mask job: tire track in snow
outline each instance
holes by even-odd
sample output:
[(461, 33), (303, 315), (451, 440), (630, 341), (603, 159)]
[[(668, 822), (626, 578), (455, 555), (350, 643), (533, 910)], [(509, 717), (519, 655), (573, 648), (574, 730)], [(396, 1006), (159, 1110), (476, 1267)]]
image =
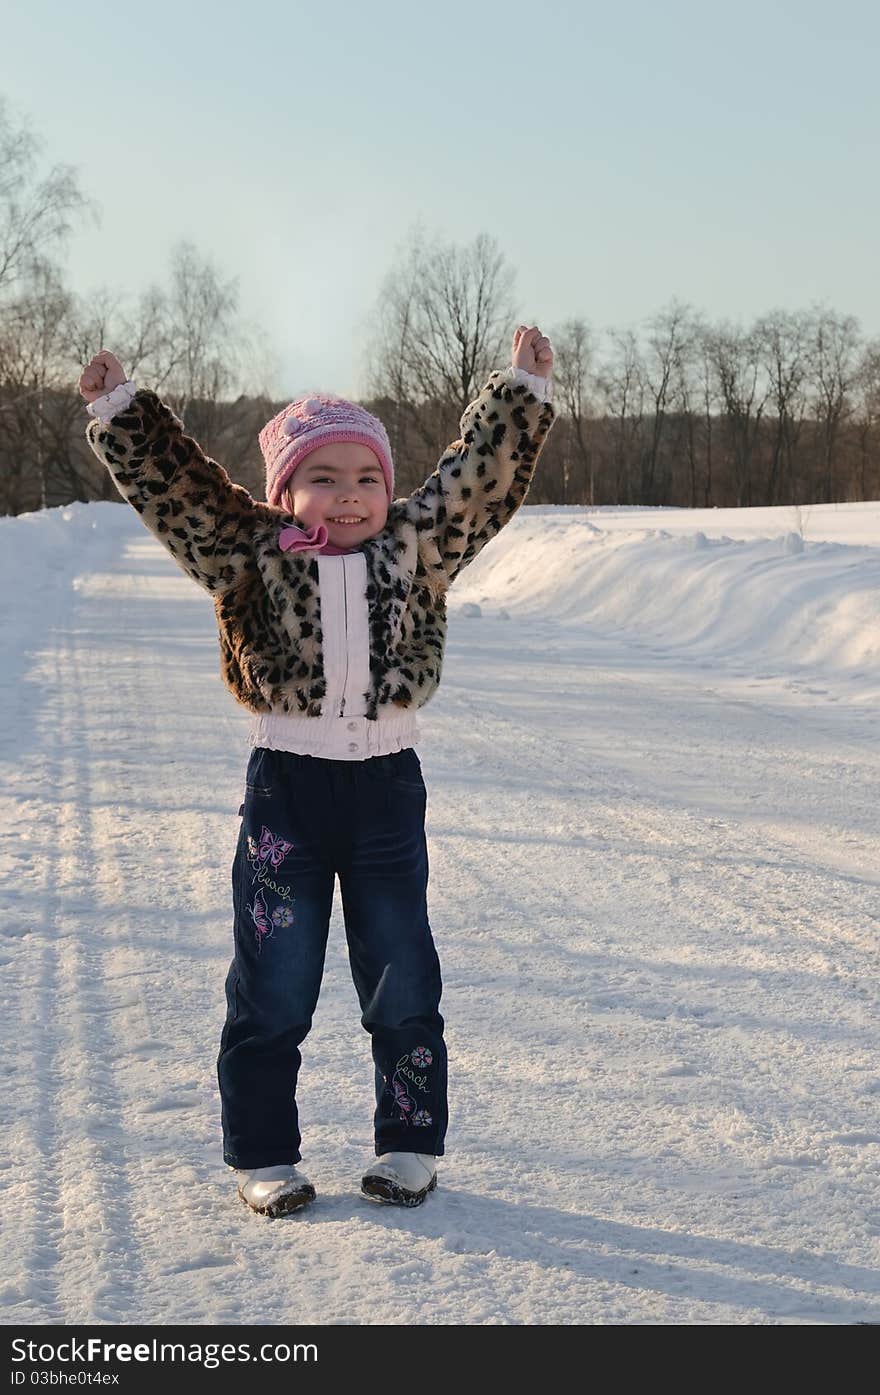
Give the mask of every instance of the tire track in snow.
[[(115, 595), (93, 596), (88, 621), (109, 655), (110, 686), (96, 680), (104, 662), (81, 659), (82, 720), (94, 747), (88, 764), (97, 788), (92, 803), (95, 841), (103, 857), (96, 884), (105, 899), (118, 902), (116, 964), (135, 987), (116, 1061), (126, 1098), (127, 1132), (138, 1160), (141, 1236), (146, 1271), (138, 1297), (138, 1313), (159, 1322), (238, 1319), (241, 1309), (238, 1234), (247, 1235), (248, 1219), (223, 1160), (219, 1094), (215, 1063), (225, 1011), (223, 980), (232, 950), (230, 867), (237, 835), (237, 811), (245, 763), (242, 759), (227, 791), (222, 766), (242, 740), (243, 723), (235, 731), (227, 696), (197, 652), (205, 643), (199, 605), (189, 602), (186, 580), (181, 577), (177, 602), (164, 579), (147, 574), (129, 588), (131, 603), (121, 610)], [(200, 1269), (211, 1272), (211, 1302), (198, 1281)], [(120, 772), (132, 767), (132, 789), (119, 790)], [(108, 750), (101, 730), (109, 723), (118, 738)]]
[(33, 845), (42, 884), (32, 897), (40, 919), (31, 935), (41, 952), (28, 960), (33, 966), (15, 1044), (20, 1060), (25, 1059), (34, 1097), (17, 1114), (14, 1166), (23, 1196), (16, 1204), (21, 1233), (22, 1278), (17, 1286), (7, 1275), (7, 1296), (15, 1321), (63, 1323), (130, 1320), (139, 1280), (119, 1113), (120, 1100), (109, 1061), (115, 1044), (111, 1016), (116, 1006), (105, 981), (100, 929), (93, 931), (95, 854), (89, 838), (92, 792), (88, 775), (88, 729), (85, 725), (73, 627), (68, 613), (31, 672), (45, 686), (46, 702), (35, 712), (37, 788), (45, 792), (38, 810), (18, 809), (23, 836)]
[(100, 797), (94, 783), (91, 715), (87, 707), (89, 688), (83, 677), (83, 649), (75, 611), (69, 632), (61, 641), (58, 681), (59, 796), (59, 845), (64, 851), (59, 880), (59, 918), (65, 928), (59, 960), (59, 987), (64, 1010), (58, 1014), (59, 1037), (66, 1062), (66, 1089), (61, 1098), (60, 1120), (65, 1221), (63, 1293), (66, 1322), (123, 1322), (133, 1317), (143, 1285), (143, 1268), (132, 1189), (125, 1110), (115, 1062), (132, 1026), (127, 1010), (139, 1002), (136, 986), (115, 987), (111, 970), (120, 938), (111, 902), (102, 895), (103, 850), (95, 836), (95, 809)]
[[(17, 840), (29, 842), (27, 870), (16, 878), (15, 895), (22, 898), (23, 910), (11, 894), (3, 941), (13, 946), (14, 964), (4, 982), (10, 992), (10, 1008), (5, 1014), (7, 1023), (16, 1025), (4, 1056), (15, 1064), (8, 1077), (15, 1085), (19, 1106), (3, 1125), (9, 1156), (3, 1166), (11, 1174), (2, 1219), (4, 1270), (2, 1298), (5, 1322), (28, 1323), (63, 1323), (66, 1315), (61, 1293), (65, 1202), (62, 1168), (63, 1133), (58, 1116), (57, 1097), (64, 1080), (64, 1064), (55, 1027), (60, 978), (58, 870), (61, 856), (52, 817), (60, 738), (52, 718), (52, 698), (36, 715), (37, 725), (49, 718), (50, 731), (45, 735), (36, 758), (34, 784), (16, 797), (15, 783), (24, 783), (24, 777), (14, 770), (10, 810), (14, 812)], [(41, 664), (30, 668), (28, 679), (41, 679), (47, 692), (58, 694), (58, 649), (41, 652)], [(33, 829), (44, 829), (39, 841)]]
[(62, 646), (73, 609), (73, 590), (66, 577), (64, 561), (38, 560), (38, 578), (25, 575), (16, 601), (22, 621), (27, 616), (29, 642), (21, 650), (12, 695), (13, 707), (9, 738), (7, 818), (3, 835), (14, 870), (8, 879), (8, 910), (3, 927), (5, 944), (14, 946), (5, 957), (3, 981), (11, 996), (4, 1063), (6, 1076), (15, 1084), (16, 1109), (3, 1128), (9, 1153), (10, 1201), (2, 1210), (4, 1269), (0, 1298), (11, 1322), (64, 1322), (67, 1312), (64, 1290), (66, 1251), (65, 1137), (60, 1104), (68, 1077), (68, 1064), (56, 1026), (63, 985), (62, 883), (64, 860), (56, 795), (63, 782)]
[[(158, 772), (160, 742), (152, 766), (153, 778), (129, 793), (119, 785), (120, 757), (134, 728), (131, 714), (138, 713), (138, 727), (168, 700), (168, 679), (161, 667), (128, 663), (128, 647), (119, 621), (93, 599), (88, 618), (99, 626), (103, 645), (122, 656), (123, 664), (115, 666), (110, 706), (120, 747), (105, 751), (100, 713), (101, 691), (93, 676), (103, 668), (92, 653), (77, 652), (75, 690), (83, 752), (78, 766), (91, 846), (97, 850), (94, 872), (95, 902), (113, 910), (93, 916), (97, 927), (106, 918), (113, 943), (112, 955), (104, 955), (102, 987), (115, 1010), (102, 1018), (106, 1028), (102, 1050), (114, 1083), (118, 1138), (129, 1157), (127, 1186), (120, 1172), (119, 1197), (140, 1197), (136, 1227), (130, 1227), (137, 1255), (138, 1280), (116, 1296), (122, 1322), (144, 1313), (152, 1321), (203, 1320), (203, 1306), (190, 1313), (192, 1270), (216, 1268), (218, 1288), (228, 1281), (223, 1269), (233, 1263), (228, 1251), (204, 1246), (204, 1216), (214, 1190), (188, 1159), (199, 1150), (199, 1126), (190, 1117), (214, 1115), (214, 1081), (201, 1088), (192, 1082), (188, 1062), (179, 1050), (175, 1029), (201, 1031), (178, 1007), (168, 1008), (169, 988), (184, 979), (190, 964), (175, 959), (177, 924), (187, 913), (174, 906), (174, 886), (189, 883), (194, 870), (185, 859), (190, 846), (211, 846), (206, 840), (175, 838), (174, 825), (178, 812), (171, 795), (168, 814), (151, 819), (153, 793), (162, 795), (164, 783), (178, 779), (173, 770)], [(174, 1254), (168, 1252), (168, 1207), (177, 1212)], [(149, 776), (151, 767), (137, 764), (135, 777)], [(150, 581), (137, 598), (143, 604), (150, 594)], [(213, 1057), (204, 1057), (205, 1075), (213, 1069)]]

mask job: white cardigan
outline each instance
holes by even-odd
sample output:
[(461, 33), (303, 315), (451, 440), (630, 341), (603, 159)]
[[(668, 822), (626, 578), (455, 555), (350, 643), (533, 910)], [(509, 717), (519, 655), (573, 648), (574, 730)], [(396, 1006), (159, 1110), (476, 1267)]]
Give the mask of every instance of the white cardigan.
[[(318, 554), (324, 669), (327, 691), (322, 703), (326, 713), (318, 718), (286, 713), (252, 713), (249, 744), (336, 760), (361, 760), (415, 746), (421, 735), (415, 709), (403, 709), (397, 714), (367, 721), (364, 694), (369, 687), (369, 614), (366, 593), (367, 579), (365, 554), (358, 551), (341, 555)], [(106, 421), (126, 407), (136, 388), (133, 379), (87, 406), (89, 413)], [(505, 371), (509, 382), (522, 382), (543, 401), (552, 398), (552, 381), (510, 366)]]
[(415, 709), (401, 709), (399, 714), (368, 721), (364, 694), (369, 686), (369, 623), (366, 557), (361, 551), (333, 556), (316, 553), (318, 563), (326, 695), (322, 698), (323, 716), (313, 717), (281, 712), (253, 714), (250, 744), (340, 760), (361, 760), (414, 746), (420, 737)]

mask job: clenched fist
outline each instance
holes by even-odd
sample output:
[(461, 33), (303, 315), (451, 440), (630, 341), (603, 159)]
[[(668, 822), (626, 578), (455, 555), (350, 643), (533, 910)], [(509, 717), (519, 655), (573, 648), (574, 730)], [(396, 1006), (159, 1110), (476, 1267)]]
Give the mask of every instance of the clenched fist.
[(102, 350), (93, 357), (80, 376), (78, 387), (81, 394), (89, 404), (128, 380), (119, 361), (111, 352)]
[(513, 336), (512, 361), (513, 366), (522, 369), (531, 374), (546, 378), (551, 374), (553, 362), (553, 351), (549, 339), (535, 326), (529, 327), (519, 325)]

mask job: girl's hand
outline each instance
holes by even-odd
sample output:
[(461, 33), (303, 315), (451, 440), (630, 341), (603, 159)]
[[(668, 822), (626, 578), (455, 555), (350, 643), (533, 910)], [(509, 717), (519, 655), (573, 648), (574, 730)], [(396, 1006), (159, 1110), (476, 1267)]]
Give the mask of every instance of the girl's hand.
[(527, 327), (521, 324), (514, 333), (512, 352), (512, 363), (514, 367), (520, 368), (531, 374), (546, 378), (551, 374), (553, 362), (553, 350), (547, 337), (541, 334), (537, 326)]
[(80, 376), (78, 387), (83, 398), (89, 403), (110, 392), (116, 387), (127, 381), (126, 376), (118, 359), (111, 352), (102, 350), (93, 357)]

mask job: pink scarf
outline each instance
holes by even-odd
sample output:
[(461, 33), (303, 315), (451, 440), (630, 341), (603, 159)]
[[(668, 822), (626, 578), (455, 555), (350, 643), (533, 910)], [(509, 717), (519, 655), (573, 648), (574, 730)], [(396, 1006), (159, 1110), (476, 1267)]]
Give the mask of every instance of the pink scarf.
[(325, 524), (321, 523), (309, 530), (305, 530), (295, 525), (289, 525), (282, 529), (278, 538), (280, 550), (297, 552), (308, 550), (317, 550), (323, 555), (346, 555), (358, 549), (345, 549), (328, 543), (328, 531)]

